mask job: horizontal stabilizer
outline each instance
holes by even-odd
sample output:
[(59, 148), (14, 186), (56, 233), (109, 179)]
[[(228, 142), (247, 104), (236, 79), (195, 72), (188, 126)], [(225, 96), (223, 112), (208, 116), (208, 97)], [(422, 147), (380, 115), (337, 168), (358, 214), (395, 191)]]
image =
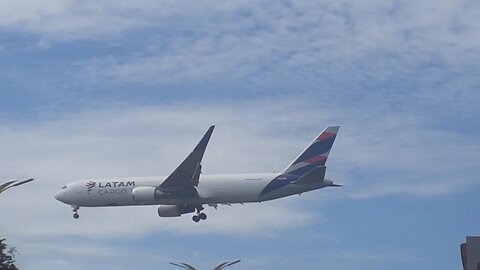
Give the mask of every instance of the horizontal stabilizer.
[(316, 182), (320, 182), (324, 180), (326, 170), (326, 166), (318, 166), (309, 172), (299, 178), (292, 184), (302, 184)]

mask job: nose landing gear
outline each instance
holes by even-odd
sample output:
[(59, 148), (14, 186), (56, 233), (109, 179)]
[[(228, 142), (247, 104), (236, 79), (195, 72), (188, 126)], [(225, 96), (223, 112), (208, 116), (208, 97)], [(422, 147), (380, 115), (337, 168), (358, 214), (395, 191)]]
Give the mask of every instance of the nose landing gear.
[(202, 211), (205, 209), (201, 206), (196, 208), (197, 212), (197, 214), (192, 217), (192, 220), (197, 223), (201, 220), (205, 220), (207, 219), (207, 215), (206, 214), (201, 212)]
[(74, 219), (78, 219), (79, 217), (78, 211), (79, 207), (80, 206), (76, 206), (72, 205), (73, 211), (74, 212), (73, 217)]

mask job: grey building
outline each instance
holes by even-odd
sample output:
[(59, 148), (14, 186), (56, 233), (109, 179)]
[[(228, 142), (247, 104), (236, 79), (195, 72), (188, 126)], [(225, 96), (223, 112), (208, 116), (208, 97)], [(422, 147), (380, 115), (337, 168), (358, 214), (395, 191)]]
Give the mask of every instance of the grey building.
[(480, 236), (467, 236), (466, 238), (466, 242), (461, 244), (460, 248), (463, 268), (465, 270), (480, 270)]

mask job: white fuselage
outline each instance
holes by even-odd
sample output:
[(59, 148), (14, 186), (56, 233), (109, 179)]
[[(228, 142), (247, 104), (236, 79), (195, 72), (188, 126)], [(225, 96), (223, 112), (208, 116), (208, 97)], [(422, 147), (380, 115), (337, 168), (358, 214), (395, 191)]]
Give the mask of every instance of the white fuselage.
[(236, 174), (214, 175), (202, 175), (196, 190), (199, 195), (194, 197), (188, 196), (184, 197), (174, 196), (162, 196), (150, 202), (139, 202), (134, 199), (133, 192), (134, 188), (143, 187), (159, 187), (167, 177), (141, 177), (97, 179), (73, 182), (62, 188), (55, 196), (58, 200), (70, 205), (88, 207), (120, 206), (143, 205), (169, 205), (192, 204), (196, 205), (207, 204), (225, 204), (259, 202), (302, 193), (308, 191), (325, 187), (329, 185), (328, 180), (299, 185), (291, 184), (284, 186), (266, 194), (261, 194), (267, 185), (281, 173), (263, 173), (261, 174)]

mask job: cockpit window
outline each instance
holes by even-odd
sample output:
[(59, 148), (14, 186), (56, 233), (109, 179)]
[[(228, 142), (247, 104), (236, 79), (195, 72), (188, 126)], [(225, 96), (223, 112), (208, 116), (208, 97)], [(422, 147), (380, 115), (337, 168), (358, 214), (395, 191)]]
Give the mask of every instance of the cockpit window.
[(68, 186), (64, 186), (60, 189), (66, 189), (67, 187)]

